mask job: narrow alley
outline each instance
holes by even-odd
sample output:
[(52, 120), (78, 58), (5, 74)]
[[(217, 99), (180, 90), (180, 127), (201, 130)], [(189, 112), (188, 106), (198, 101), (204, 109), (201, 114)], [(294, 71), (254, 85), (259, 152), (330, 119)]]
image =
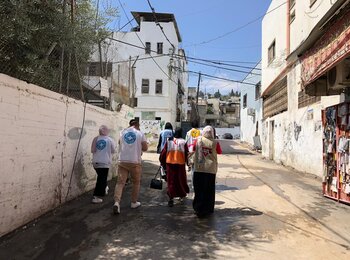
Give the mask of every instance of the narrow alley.
[[(124, 196), (120, 215), (116, 216), (112, 214), (113, 197), (110, 193), (103, 204), (95, 205), (90, 203), (91, 191), (47, 214), (16, 231), (0, 238), (0, 259), (167, 259), (171, 258), (184, 259), (287, 259), (350, 259), (350, 228), (349, 224), (350, 208), (323, 197), (320, 179), (312, 175), (296, 172), (271, 162), (235, 143), (234, 154), (220, 156), (216, 188), (216, 204), (215, 213), (208, 219), (198, 219), (194, 214), (191, 206), (192, 193), (184, 204), (176, 203), (173, 208), (168, 208), (165, 188), (161, 191), (149, 189), (149, 183), (157, 168), (157, 153), (147, 153), (143, 155), (143, 174), (141, 196), (142, 207), (135, 210), (129, 209), (130, 184)], [(114, 182), (109, 184), (113, 193)]]

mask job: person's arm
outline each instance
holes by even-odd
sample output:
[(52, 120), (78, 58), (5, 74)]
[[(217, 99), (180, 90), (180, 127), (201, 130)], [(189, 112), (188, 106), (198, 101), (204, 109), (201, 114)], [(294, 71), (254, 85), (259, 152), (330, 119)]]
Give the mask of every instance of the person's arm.
[(188, 147), (186, 142), (185, 145), (185, 163), (188, 164), (188, 158), (189, 152)]
[(97, 138), (97, 136), (93, 139), (91, 147), (91, 153), (95, 153), (96, 151), (96, 144), (98, 136)]
[(160, 133), (159, 140), (157, 147), (157, 153), (161, 154), (159, 153), (161, 153), (160, 147), (161, 148), (162, 139), (162, 135)]
[(142, 151), (145, 152), (148, 150), (148, 146), (146, 138), (144, 134), (142, 132), (142, 142), (141, 143), (142, 147)]
[(167, 146), (167, 142), (166, 142), (164, 147), (160, 154), (159, 159), (160, 162), (162, 167), (165, 169), (166, 167), (166, 162)]

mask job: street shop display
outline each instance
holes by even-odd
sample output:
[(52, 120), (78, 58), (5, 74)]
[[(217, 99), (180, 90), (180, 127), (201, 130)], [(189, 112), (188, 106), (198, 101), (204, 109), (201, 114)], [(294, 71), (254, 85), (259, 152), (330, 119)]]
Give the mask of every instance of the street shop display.
[(323, 133), (323, 167), (324, 171), (323, 176), (323, 192), (324, 196), (346, 203), (350, 203), (350, 126), (350, 103), (344, 103), (326, 108), (322, 113)]

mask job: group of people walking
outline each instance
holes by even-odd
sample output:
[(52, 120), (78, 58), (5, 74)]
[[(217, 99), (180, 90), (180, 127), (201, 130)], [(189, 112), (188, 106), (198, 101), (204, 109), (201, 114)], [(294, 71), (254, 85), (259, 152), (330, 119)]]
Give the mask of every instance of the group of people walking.
[[(198, 217), (204, 217), (214, 212), (215, 196), (215, 182), (218, 165), (217, 155), (221, 153), (221, 149), (216, 137), (214, 128), (210, 126), (206, 126), (202, 131), (198, 129), (198, 123), (192, 122), (192, 129), (187, 132), (185, 138), (183, 132), (182, 128), (176, 128), (174, 132), (171, 123), (166, 123), (165, 128), (160, 134), (157, 152), (160, 154), (159, 159), (161, 165), (166, 172), (168, 203), (168, 207), (174, 207), (174, 198), (178, 198), (182, 203), (190, 191), (187, 180), (186, 165), (191, 173), (194, 194), (193, 209)], [(148, 150), (147, 141), (144, 134), (139, 130), (139, 122), (136, 120), (131, 120), (128, 127), (121, 132), (119, 140), (118, 177), (114, 195), (115, 203), (113, 207), (113, 211), (116, 215), (120, 213), (120, 203), (124, 187), (130, 174), (133, 185), (131, 199), (131, 208), (137, 208), (142, 205), (138, 200), (142, 168), (141, 163), (141, 156), (143, 152)], [(99, 203), (103, 202), (102, 197), (108, 193), (107, 178), (109, 169), (112, 162), (112, 155), (116, 150), (116, 144), (108, 135), (110, 130), (105, 126), (101, 126), (99, 130), (99, 136), (95, 137), (92, 143), (91, 151), (93, 154), (93, 165), (97, 174), (97, 179), (92, 201), (94, 203)]]

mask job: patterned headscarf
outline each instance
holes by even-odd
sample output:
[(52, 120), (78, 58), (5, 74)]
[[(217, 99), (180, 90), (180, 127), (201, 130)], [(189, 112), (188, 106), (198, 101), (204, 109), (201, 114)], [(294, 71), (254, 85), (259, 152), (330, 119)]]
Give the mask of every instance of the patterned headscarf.
[(215, 138), (214, 134), (214, 130), (213, 127), (209, 126), (208, 126), (204, 127), (204, 128), (202, 132), (202, 136), (203, 136), (209, 139), (213, 139)]
[[(213, 140), (214, 138), (214, 131), (213, 127), (209, 126), (205, 126), (202, 132), (202, 136), (208, 139)], [(203, 148), (203, 143), (201, 139), (202, 138), (199, 138), (198, 147), (198, 155), (199, 163), (204, 163), (205, 159), (205, 157), (203, 155), (202, 146)]]

